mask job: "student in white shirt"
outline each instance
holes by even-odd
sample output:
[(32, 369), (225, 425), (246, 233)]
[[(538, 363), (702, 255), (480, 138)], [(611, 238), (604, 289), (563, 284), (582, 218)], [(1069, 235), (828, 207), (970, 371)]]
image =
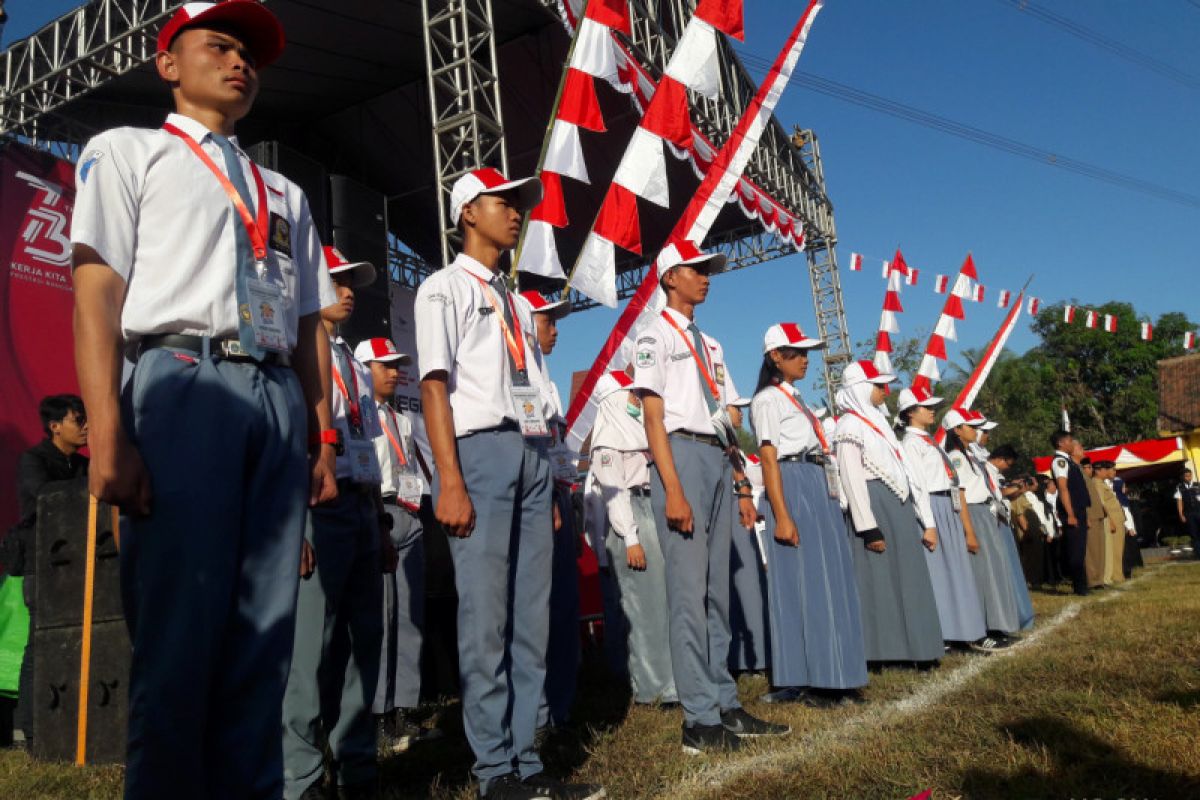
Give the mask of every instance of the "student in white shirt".
[(694, 322), (695, 309), (707, 298), (711, 274), (724, 267), (724, 255), (703, 253), (692, 241), (669, 242), (656, 261), (657, 275), (667, 297), (667, 307), (636, 336), (634, 386), (643, 401), (647, 439), (654, 463), (651, 473), (651, 498), (657, 532), (666, 563), (671, 655), (676, 684), (684, 714), (682, 748), (688, 754), (739, 747), (739, 737), (782, 735), (790, 729), (751, 717), (741, 706), (727, 662), (730, 639), (729, 606), (729, 566), (734, 500), (747, 536), (756, 518), (749, 483), (732, 459), (737, 442), (727, 412), (731, 400), (737, 398), (719, 342), (702, 334)]
[(935, 410), (943, 401), (921, 386), (901, 390), (897, 404), (898, 420), (904, 429), (902, 442), (915, 478), (927, 490), (938, 534), (938, 547), (925, 553), (937, 602), (940, 623), (947, 645), (961, 649), (967, 647), (980, 651), (995, 649), (999, 642), (986, 636), (985, 621), (970, 561), (979, 550), (967, 504), (956, 473), (948, 455), (928, 431), (936, 423)]
[(922, 551), (939, 546), (927, 492), (911, 478), (911, 469), (900, 444), (880, 409), (894, 376), (880, 371), (870, 361), (858, 361), (846, 366), (836, 400), (841, 413), (834, 436), (841, 490), (846, 499), (857, 540), (851, 542), (862, 613), (866, 657), (869, 662), (900, 662), (930, 665), (943, 656), (943, 638), (929, 572)]
[(616, 582), (627, 635), (627, 665), (635, 703), (676, 702), (677, 698), (669, 647), (664, 645), (669, 641), (665, 568), (650, 502), (649, 451), (642, 420), (642, 403), (630, 389), (633, 381), (626, 371), (613, 371), (601, 377), (596, 384), (597, 413), (590, 440), (590, 475), (607, 511), (607, 532), (603, 545)]
[(392, 406), (402, 367), (412, 363), (412, 357), (399, 351), (390, 339), (381, 337), (364, 340), (355, 347), (354, 357), (371, 371), (380, 431), (373, 442), (382, 477), (380, 493), (384, 514), (379, 518), (397, 553), (397, 569), (383, 578), (383, 636), (381, 642), (379, 677), (372, 707), (373, 714), (381, 718), (385, 747), (397, 753), (421, 736), (421, 729), (405, 716), (408, 711), (418, 707), (421, 687), (421, 656), (425, 601), (423, 528), (420, 516), (421, 497), (427, 489), (418, 459), (411, 421)]
[[(80, 150), (71, 233), (75, 312), (75, 362), (89, 419), (90, 493), (128, 515), (120, 547), (124, 610), (133, 645), (125, 796), (132, 799), (180, 796), (182, 785), (220, 797), (281, 794), (280, 712), (291, 649), (305, 507), (336, 495), (329, 397), (329, 346), (317, 312), (335, 299), (308, 204), (301, 189), (278, 173), (253, 165), (238, 143), (234, 125), (250, 112), (261, 74), (284, 50), (283, 28), (268, 8), (254, 2), (190, 3), (175, 10), (159, 31), (153, 69), (169, 87), (175, 110), (161, 129), (117, 128), (98, 134)], [(121, 374), (125, 353), (138, 361), (122, 395)]]
[(476, 758), (473, 769), (482, 798), (533, 800), (552, 797), (580, 800), (605, 796), (602, 787), (566, 785), (545, 775), (535, 740), (545, 682), (553, 540), (552, 501), (547, 421), (553, 414), (542, 391), (527, 334), (534, 324), (523, 305), (517, 305), (503, 278), (501, 256), (516, 245), (522, 212), (539, 202), (542, 188), (536, 178), (510, 181), (493, 168), (468, 172), (452, 187), (450, 216), (463, 232), (463, 250), (452, 264), (421, 283), (415, 306), (418, 359), (425, 424), (436, 466), (434, 491), (436, 516), (449, 535), (458, 595), (458, 638), (465, 732)]
[(751, 408), (752, 427), (758, 444), (766, 501), (762, 506), (768, 535), (766, 547), (771, 629), (771, 683), (780, 689), (766, 697), (774, 702), (799, 701), (816, 707), (833, 706), (855, 697), (868, 680), (860, 606), (846, 526), (837, 495), (836, 475), (831, 462), (831, 446), (820, 422), (794, 386), (807, 375), (811, 351), (824, 347), (824, 341), (806, 336), (796, 323), (779, 323), (768, 328), (764, 337), (763, 360)]
[(967, 451), (975, 441), (977, 427), (984, 420), (977, 412), (956, 408), (946, 411), (941, 423), (946, 432), (945, 447), (960, 482), (968, 507), (979, 549), (970, 560), (989, 635), (1003, 644), (1009, 642), (1009, 635), (1020, 629), (1020, 619), (1011, 564), (1003, 548), (996, 514), (992, 511), (996, 496), (989, 487), (991, 480), (986, 464)]

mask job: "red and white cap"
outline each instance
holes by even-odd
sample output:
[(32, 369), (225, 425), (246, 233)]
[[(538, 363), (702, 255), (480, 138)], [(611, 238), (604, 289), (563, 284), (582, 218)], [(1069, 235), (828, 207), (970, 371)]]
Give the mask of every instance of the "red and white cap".
[(538, 177), (532, 177), (510, 180), (494, 168), (486, 167), (466, 173), (455, 181), (452, 187), (450, 202), (450, 215), (452, 224), (458, 225), (463, 206), (472, 201), (482, 194), (497, 194), (512, 190), (517, 190), (518, 206), (520, 211), (528, 211), (539, 204), (543, 195), (543, 187)]
[(283, 27), (275, 15), (257, 0), (223, 0), (223, 2), (189, 2), (180, 7), (161, 29), (157, 39), (157, 52), (167, 51), (175, 39), (183, 30), (194, 27), (226, 26), (241, 39), (254, 56), (256, 69), (260, 69), (276, 61), (283, 52), (286, 42)]
[(942, 427), (947, 430), (951, 430), (965, 424), (974, 427), (978, 427), (982, 425), (984, 420), (983, 416), (977, 412), (959, 407), (955, 407), (947, 411), (942, 420)]
[(916, 406), (934, 407), (942, 403), (944, 398), (934, 396), (924, 387), (904, 388), (898, 395), (897, 406), (897, 413)]
[(406, 365), (412, 363), (412, 359), (409, 355), (399, 352), (392, 341), (388, 338), (382, 337), (377, 337), (361, 341), (354, 349), (354, 358), (364, 365), (372, 361), (385, 363), (396, 362), (400, 365)]
[(987, 432), (992, 430), (999, 426), (999, 423), (993, 420), (988, 419), (981, 414), (979, 416), (984, 420), (979, 426), (982, 431)]
[(874, 384), (887, 385), (897, 380), (895, 375), (889, 373), (881, 372), (872, 361), (863, 360), (851, 363), (844, 370), (842, 376), (842, 385), (850, 386), (865, 382)]
[(751, 404), (752, 400), (751, 398), (740, 396), (729, 401), (728, 405), (739, 408), (747, 407)]
[(323, 251), (330, 276), (342, 275), (348, 278), (352, 288), (359, 288), (375, 282), (377, 272), (374, 266), (368, 262), (349, 262), (336, 247), (324, 246)]
[(660, 282), (667, 272), (676, 267), (687, 266), (697, 270), (704, 271), (709, 275), (723, 271), (727, 262), (726, 256), (720, 253), (709, 253), (701, 250), (693, 241), (681, 239), (668, 243), (660, 252), (655, 263)]
[(807, 337), (799, 326), (795, 323), (786, 322), (773, 325), (765, 332), (763, 350), (764, 354), (781, 347), (789, 347), (799, 349), (813, 349), (822, 348), (826, 345), (823, 340)]
[(537, 291), (530, 290), (520, 293), (520, 296), (528, 302), (534, 314), (542, 313), (551, 315), (552, 319), (558, 320), (568, 315), (571, 310), (570, 304), (565, 297), (558, 300), (550, 300)]

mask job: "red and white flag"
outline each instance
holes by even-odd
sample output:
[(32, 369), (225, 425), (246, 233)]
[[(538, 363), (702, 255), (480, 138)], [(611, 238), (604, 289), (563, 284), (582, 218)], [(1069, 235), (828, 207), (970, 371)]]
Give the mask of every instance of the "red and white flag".
[(1195, 344), (1195, 332), (1185, 332), (1183, 340), (1183, 347), (1188, 350), (1193, 349)]
[(972, 290), (972, 300), (977, 303), (983, 302), (985, 294), (985, 288), (983, 285), (976, 283)]
[(1098, 313), (1090, 310), (1086, 312), (1085, 322), (1086, 328), (1094, 329), (1098, 327)]
[(1040, 305), (1040, 300), (1034, 296), (1028, 299), (1028, 312), (1031, 317), (1036, 317), (1039, 311)]
[(935, 277), (934, 290), (936, 294), (946, 294), (948, 287), (948, 276), (939, 274)]
[(1140, 338), (1144, 341), (1152, 341), (1153, 337), (1153, 327), (1151, 323), (1147, 322), (1142, 322), (1140, 325)]
[(1117, 326), (1117, 319), (1115, 315), (1105, 314), (1104, 317), (1104, 331), (1112, 333), (1116, 332)]
[(892, 350), (891, 335), (899, 332), (897, 315), (903, 311), (900, 299), (901, 286), (908, 273), (908, 268), (899, 248), (889, 266), (888, 281), (879, 328), (877, 334), (874, 364), (881, 372), (893, 373), (890, 357)]
[(603, 305), (615, 308), (617, 304), (615, 247), (640, 255), (642, 251), (642, 236), (638, 208), (639, 198), (667, 209), (670, 205), (665, 148), (669, 144), (681, 149), (691, 149), (693, 140), (688, 94), (688, 89), (714, 99), (719, 91), (718, 31), (740, 38), (742, 34), (742, 0), (701, 0), (682, 33), (646, 110), (628, 143), (572, 271), (568, 285)]
[[(762, 83), (720, 151), (715, 154), (699, 188), (677, 222), (668, 240), (702, 241), (738, 186), (745, 168), (771, 118), (776, 105), (790, 79), (816, 16), (822, 7), (822, 0), (810, 0)], [(597, 380), (608, 370), (621, 367), (621, 348), (624, 342), (640, 328), (639, 319), (643, 322), (660, 309), (657, 273), (652, 267), (647, 273), (638, 289), (627, 305), (607, 339), (571, 403), (567, 416), (569, 432), (566, 444), (578, 452), (591, 430), (596, 410), (593, 394)]]
[(891, 270), (891, 266), (888, 260), (882, 260), (882, 276), (886, 281), (890, 276)]
[(863, 258), (861, 254), (857, 253), (851, 253), (849, 264), (849, 271), (862, 271), (862, 262)]
[(910, 286), (914, 286), (917, 285), (919, 269), (909, 267), (905, 283)]
[(1076, 307), (1069, 305), (1064, 305), (1064, 316), (1063, 321), (1067, 324), (1073, 323), (1076, 315)]
[(968, 254), (961, 268), (953, 289), (947, 298), (938, 321), (928, 342), (913, 383), (913, 388), (931, 390), (933, 382), (940, 380), (940, 373), (938, 362), (947, 360), (946, 340), (956, 341), (955, 321), (965, 317), (962, 300), (967, 296), (972, 278), (977, 276), (972, 256)]
[(997, 306), (1000, 308), (1007, 308), (1011, 298), (1011, 294), (1009, 290), (1001, 290), (999, 294)]

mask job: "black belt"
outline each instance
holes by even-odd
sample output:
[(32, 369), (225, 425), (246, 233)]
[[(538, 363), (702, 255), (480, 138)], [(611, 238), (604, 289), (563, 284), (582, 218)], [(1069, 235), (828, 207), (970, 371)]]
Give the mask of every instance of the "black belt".
[(830, 462), (830, 457), (822, 453), (809, 451), (811, 452), (800, 454), (794, 454), (776, 459), (781, 462), (798, 462), (809, 463), (821, 466), (824, 466)]
[(690, 440), (720, 448), (724, 448), (717, 436), (713, 434), (704, 434), (696, 433), (684, 430), (676, 430), (669, 435)]
[(158, 348), (171, 348), (191, 351), (199, 355), (205, 351), (204, 343), (207, 338), (210, 353), (225, 360), (239, 362), (273, 364), (280, 366), (290, 366), (290, 358), (288, 354), (273, 352), (267, 352), (262, 359), (257, 359), (245, 351), (239, 339), (226, 337), (206, 337), (195, 335), (167, 334), (151, 334), (143, 337), (139, 344), (138, 352), (139, 356), (148, 350)]
[(502, 423), (496, 426), (472, 431), (466, 436), (488, 433), (495, 433), (516, 431), (520, 432), (520, 427), (518, 423), (509, 419), (505, 419)]
[(929, 492), (929, 496), (944, 496), (948, 497), (952, 494), (950, 490), (943, 490), (939, 491), (933, 491)]
[(631, 487), (629, 491), (632, 496), (639, 497), (650, 497), (650, 488), (645, 486)]

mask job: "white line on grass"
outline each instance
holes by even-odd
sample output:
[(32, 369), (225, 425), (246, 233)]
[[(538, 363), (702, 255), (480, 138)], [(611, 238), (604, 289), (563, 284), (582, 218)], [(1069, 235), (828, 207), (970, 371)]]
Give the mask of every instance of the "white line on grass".
[(1104, 603), (1116, 597), (1133, 584), (1171, 564), (1147, 571), (1092, 601), (1074, 601), (1065, 606), (1047, 622), (1039, 626), (1015, 645), (986, 657), (975, 658), (955, 670), (935, 676), (909, 696), (889, 703), (872, 706), (838, 726), (787, 740), (785, 746), (747, 758), (704, 767), (660, 793), (659, 797), (691, 797), (701, 791), (718, 789), (738, 779), (769, 770), (785, 770), (827, 754), (833, 749), (847, 744), (858, 736), (898, 722), (925, 710), (1004, 659), (1028, 649), (1078, 615), (1085, 603), (1093, 604)]

